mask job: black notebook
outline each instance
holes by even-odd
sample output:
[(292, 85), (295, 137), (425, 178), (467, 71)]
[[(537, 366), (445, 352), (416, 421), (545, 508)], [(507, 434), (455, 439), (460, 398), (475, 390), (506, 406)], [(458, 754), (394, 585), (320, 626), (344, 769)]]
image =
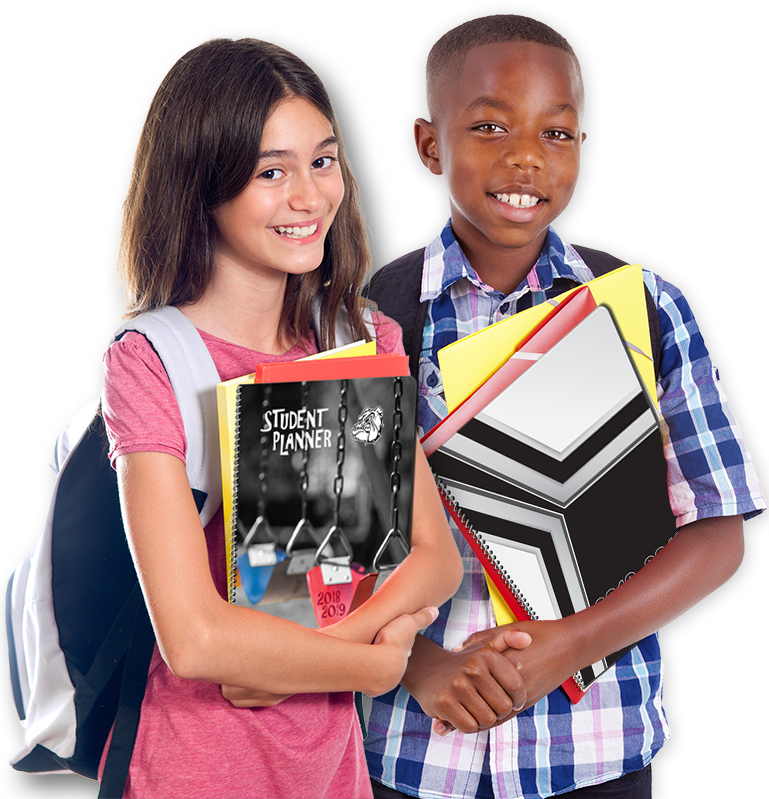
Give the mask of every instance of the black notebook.
[[(667, 493), (667, 471), (656, 409), (637, 374), (607, 308), (598, 307), (537, 360), (532, 366), (458, 428), (428, 459), (442, 490), (444, 501), (516, 618), (553, 619), (569, 615), (602, 600), (647, 563), (677, 532)], [(629, 650), (623, 650), (585, 668), (563, 687), (575, 702), (598, 676)]]

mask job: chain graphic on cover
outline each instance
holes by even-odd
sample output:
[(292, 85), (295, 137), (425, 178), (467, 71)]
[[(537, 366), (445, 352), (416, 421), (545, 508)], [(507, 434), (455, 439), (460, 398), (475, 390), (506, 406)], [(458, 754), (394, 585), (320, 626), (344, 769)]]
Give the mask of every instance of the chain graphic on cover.
[[(558, 619), (601, 601), (629, 579), (671, 540), (677, 531), (667, 492), (667, 471), (656, 409), (635, 369), (607, 308), (599, 306), (568, 327), (507, 384), (501, 381), (468, 412), (444, 419), (437, 449), (425, 448), (446, 506), (515, 619)], [(631, 647), (585, 667), (562, 687), (576, 703), (594, 681)], [(528, 350), (537, 351), (535, 335)]]

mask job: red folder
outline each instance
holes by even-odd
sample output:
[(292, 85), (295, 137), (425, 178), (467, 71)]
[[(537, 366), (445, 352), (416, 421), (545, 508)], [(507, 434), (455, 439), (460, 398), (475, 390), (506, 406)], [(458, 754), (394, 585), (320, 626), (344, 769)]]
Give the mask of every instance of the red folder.
[(254, 383), (277, 383), (358, 378), (389, 377), (401, 377), (409, 375), (408, 356), (398, 354), (378, 354), (376, 355), (343, 357), (337, 358), (323, 358), (266, 364), (257, 364), (255, 370)]
[(426, 456), (430, 456), (467, 422), (529, 368), (538, 358), (552, 347), (597, 307), (589, 288), (585, 286), (569, 296), (532, 330), (505, 364), (466, 400), (420, 440)]

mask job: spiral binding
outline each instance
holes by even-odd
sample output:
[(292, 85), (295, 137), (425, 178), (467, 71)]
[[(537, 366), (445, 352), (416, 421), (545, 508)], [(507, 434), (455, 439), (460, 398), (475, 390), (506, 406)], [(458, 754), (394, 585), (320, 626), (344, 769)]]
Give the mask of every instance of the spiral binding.
[[(441, 478), (433, 473), (439, 491), (446, 503), (450, 505), (456, 517), (475, 540), (487, 559), (502, 578), (522, 609), (527, 613), (530, 620), (538, 620), (539, 617), (525, 598), (518, 587), (487, 545), (481, 534), (477, 532), (464, 514), (460, 506), (453, 497)], [(588, 688), (581, 673), (577, 671), (571, 678), (578, 688), (584, 693)]]
[[(237, 558), (238, 550), (237, 519), (237, 505), (233, 501), (233, 507), (230, 531), (230, 549), (227, 578), (228, 596), (228, 602), (232, 604), (236, 603)], [(238, 496), (240, 435), (240, 406), (241, 402), (240, 387), (236, 389), (233, 446), (232, 481), (232, 495), (234, 499)]]
[(438, 489), (444, 499), (451, 507), (457, 517), (476, 542), (496, 571), (500, 575), (519, 604), (531, 620), (538, 620), (538, 616), (523, 595), (513, 580), (488, 546), (481, 534), (477, 532), (464, 514), (462, 510), (440, 477), (434, 475)]

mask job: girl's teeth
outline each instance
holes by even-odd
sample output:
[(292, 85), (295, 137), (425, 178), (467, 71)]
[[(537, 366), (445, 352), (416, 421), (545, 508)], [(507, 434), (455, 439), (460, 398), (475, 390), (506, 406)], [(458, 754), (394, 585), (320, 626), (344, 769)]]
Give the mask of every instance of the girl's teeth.
[(520, 195), (515, 193), (511, 194), (494, 194), (495, 198), (515, 208), (526, 208), (535, 206), (539, 202), (539, 198), (525, 194)]
[(300, 227), (296, 226), (290, 227), (277, 226), (277, 229), (280, 235), (282, 235), (293, 238), (305, 238), (315, 233), (317, 229), (317, 223), (306, 227)]

